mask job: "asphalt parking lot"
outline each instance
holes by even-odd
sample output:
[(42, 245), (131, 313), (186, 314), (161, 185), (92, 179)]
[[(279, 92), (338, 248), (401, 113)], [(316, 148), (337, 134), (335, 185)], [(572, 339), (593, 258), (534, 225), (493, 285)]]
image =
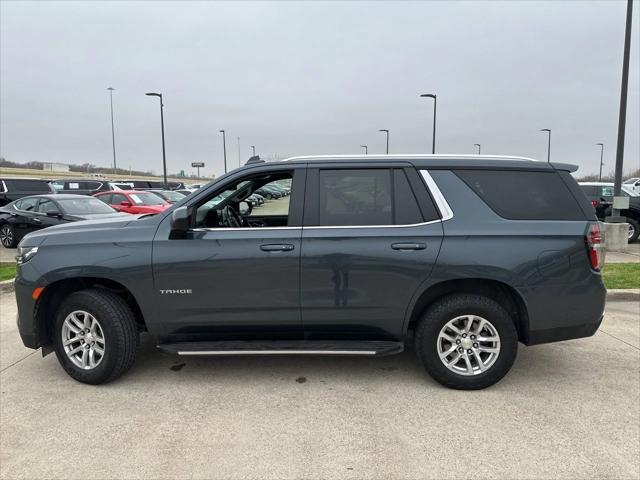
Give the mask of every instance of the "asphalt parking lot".
[(0, 303), (0, 478), (397, 478), (638, 478), (640, 474), (640, 305), (636, 302), (616, 302), (608, 305), (606, 319), (600, 331), (592, 338), (521, 349), (511, 374), (493, 388), (477, 392), (461, 392), (444, 389), (424, 374), (411, 350), (397, 356), (376, 358), (281, 357), (189, 358), (167, 356), (157, 351), (149, 338), (143, 338), (137, 362), (131, 372), (113, 384), (97, 387), (76, 383), (61, 370), (54, 355), (46, 357), (22, 347), (15, 326), (15, 303), (12, 294), (3, 294)]

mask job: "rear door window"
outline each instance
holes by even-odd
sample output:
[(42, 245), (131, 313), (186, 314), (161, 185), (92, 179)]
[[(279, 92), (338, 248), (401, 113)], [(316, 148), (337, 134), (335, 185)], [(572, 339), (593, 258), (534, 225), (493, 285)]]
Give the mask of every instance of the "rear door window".
[(393, 216), (391, 170), (385, 169), (339, 169), (335, 170), (319, 170), (319, 225), (324, 226), (383, 225), (393, 225)]
[(562, 180), (556, 172), (542, 172), (511, 170), (454, 170), (455, 174), (460, 178), (495, 212), (503, 218), (515, 220), (584, 220), (585, 216), (576, 200)]

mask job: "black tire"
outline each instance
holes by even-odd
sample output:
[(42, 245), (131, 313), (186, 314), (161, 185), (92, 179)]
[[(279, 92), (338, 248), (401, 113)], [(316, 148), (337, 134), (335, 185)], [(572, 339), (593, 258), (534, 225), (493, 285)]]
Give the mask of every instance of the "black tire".
[[(629, 225), (630, 225), (630, 235), (628, 239), (628, 243), (631, 243), (637, 241), (637, 240), (640, 235), (640, 222), (636, 219), (627, 217), (626, 220)], [(631, 233), (632, 229), (634, 233)]]
[[(71, 294), (61, 304), (56, 315), (53, 343), (57, 357), (61, 365), (70, 376), (80, 382), (90, 384), (104, 384), (116, 379), (131, 367), (135, 359), (139, 335), (134, 315), (130, 308), (122, 298), (107, 290), (95, 288), (79, 291)], [(90, 370), (84, 370), (73, 363), (67, 355), (62, 344), (62, 327), (66, 317), (71, 313), (79, 310), (86, 311), (95, 317), (102, 329), (105, 343), (104, 356), (98, 365)]]
[(15, 231), (9, 223), (5, 223), (0, 226), (0, 240), (4, 248), (16, 248), (18, 243)]
[[(415, 346), (418, 356), (426, 370), (436, 381), (449, 388), (465, 390), (473, 390), (486, 388), (496, 383), (506, 375), (515, 361), (518, 345), (518, 336), (513, 320), (502, 306), (488, 297), (472, 294), (456, 294), (442, 298), (428, 308), (424, 313), (416, 330), (415, 341)], [(500, 337), (500, 351), (494, 363), (484, 372), (468, 376), (456, 373), (448, 369), (440, 359), (437, 346), (439, 333), (446, 323), (457, 317), (472, 314), (481, 317), (489, 321), (497, 331)]]

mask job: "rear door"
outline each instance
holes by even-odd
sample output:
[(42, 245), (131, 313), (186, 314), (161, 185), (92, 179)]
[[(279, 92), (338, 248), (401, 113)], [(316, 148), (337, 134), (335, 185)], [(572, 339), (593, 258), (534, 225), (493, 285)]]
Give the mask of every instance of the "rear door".
[(401, 337), (407, 307), (422, 283), (428, 279), (440, 249), (443, 232), (439, 215), (423, 183), (414, 168), (394, 165), (370, 167), (370, 162), (366, 168), (333, 165), (320, 168), (310, 168), (308, 172), (301, 259), (301, 300), (302, 318), (306, 337), (321, 339), (391, 339)]

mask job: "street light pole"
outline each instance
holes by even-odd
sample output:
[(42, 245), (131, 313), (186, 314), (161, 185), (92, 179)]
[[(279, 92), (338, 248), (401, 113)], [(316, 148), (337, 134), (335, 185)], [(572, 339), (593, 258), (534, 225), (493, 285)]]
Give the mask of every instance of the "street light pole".
[(389, 152), (389, 130), (387, 129), (381, 129), (378, 131), (386, 133), (386, 153), (388, 156)]
[(113, 156), (113, 160), (114, 176), (117, 170), (116, 159), (115, 140), (114, 125), (113, 102), (113, 92), (115, 89), (109, 86), (107, 90), (110, 92), (110, 108), (111, 116), (112, 144)]
[(218, 132), (222, 133), (223, 139), (223, 145), (224, 165), (224, 172), (227, 173), (227, 165), (226, 146), (226, 137), (225, 130), (221, 130)]
[(476, 143), (476, 144), (473, 145), (477, 147), (478, 147), (478, 151), (477, 154), (480, 155), (481, 153), (481, 144)]
[(420, 97), (425, 98), (431, 98), (434, 100), (433, 121), (432, 145), (432, 154), (435, 154), (436, 134), (436, 124), (437, 102), (437, 96), (434, 94), (421, 94)]
[(255, 146), (253, 145), (251, 146), (252, 150), (252, 156), (256, 157), (255, 156)]
[(366, 145), (361, 145), (361, 148), (364, 148), (365, 154), (366, 155), (368, 155), (368, 146)]
[(238, 162), (240, 168), (241, 166), (241, 156), (240, 141), (240, 137), (237, 137), (238, 155)]
[(599, 182), (603, 181), (602, 180), (602, 176), (603, 160), (603, 156), (604, 144), (602, 143), (597, 143), (596, 145), (601, 147), (600, 161), (599, 174)]
[[(632, 20), (632, 10), (633, 0), (627, 0), (627, 6), (625, 32), (625, 39), (623, 57), (623, 63), (620, 100), (616, 158), (614, 178), (614, 197), (620, 196), (621, 192), (622, 177), (624, 150), (626, 119), (627, 93), (628, 89), (629, 66)], [(619, 217), (621, 212), (617, 209), (613, 207), (611, 217)]]
[(548, 140), (547, 159), (548, 163), (550, 163), (550, 155), (551, 137), (551, 130), (549, 129), (542, 129), (539, 131), (543, 131), (548, 133)]
[(168, 188), (167, 179), (166, 156), (164, 127), (163, 110), (163, 97), (161, 93), (155, 93), (151, 92), (145, 94), (148, 96), (155, 96), (159, 98), (160, 102), (161, 124), (162, 143), (163, 161), (163, 166), (164, 188), (166, 189)]

